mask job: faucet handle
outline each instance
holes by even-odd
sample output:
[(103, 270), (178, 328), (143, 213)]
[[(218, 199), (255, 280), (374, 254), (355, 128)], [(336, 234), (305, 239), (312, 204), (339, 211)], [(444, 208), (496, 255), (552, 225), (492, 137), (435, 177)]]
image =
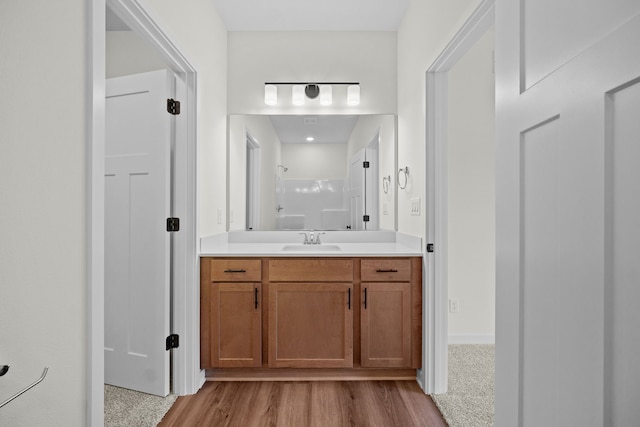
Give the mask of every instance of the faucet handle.
[(309, 238), (306, 232), (301, 232), (297, 234), (304, 235), (304, 240), (303, 244), (309, 244)]
[(326, 232), (318, 232), (316, 236), (315, 243), (316, 245), (320, 245), (321, 243), (320, 236), (324, 234), (326, 234)]

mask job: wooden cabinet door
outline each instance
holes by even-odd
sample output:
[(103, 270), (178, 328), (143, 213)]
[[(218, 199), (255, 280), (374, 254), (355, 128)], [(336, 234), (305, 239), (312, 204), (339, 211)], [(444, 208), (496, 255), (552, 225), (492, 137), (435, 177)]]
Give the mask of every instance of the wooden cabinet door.
[(353, 289), (351, 283), (269, 283), (269, 367), (334, 368), (353, 366), (353, 318), (352, 295)]
[(362, 283), (361, 305), (361, 367), (411, 367), (411, 292), (410, 284), (405, 282), (395, 283), (377, 282), (379, 283)]
[(213, 283), (206, 286), (210, 289), (208, 297), (210, 314), (210, 362), (210, 367), (230, 368), (235, 367), (260, 367), (262, 363), (262, 330), (261, 283)]

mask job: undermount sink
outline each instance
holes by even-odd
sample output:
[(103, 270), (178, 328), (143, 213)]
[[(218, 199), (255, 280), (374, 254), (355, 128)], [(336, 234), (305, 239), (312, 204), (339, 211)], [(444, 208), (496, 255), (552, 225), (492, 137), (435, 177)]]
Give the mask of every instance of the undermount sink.
[(303, 252), (339, 251), (341, 250), (340, 246), (332, 244), (294, 244), (290, 245), (286, 245), (281, 249), (284, 251), (305, 251)]

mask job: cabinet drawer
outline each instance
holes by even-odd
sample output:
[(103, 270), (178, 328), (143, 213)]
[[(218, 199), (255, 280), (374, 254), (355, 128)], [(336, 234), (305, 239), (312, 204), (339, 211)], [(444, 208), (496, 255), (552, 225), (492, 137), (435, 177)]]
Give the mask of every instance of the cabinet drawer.
[(261, 281), (261, 259), (213, 259), (211, 262), (211, 281), (216, 282), (244, 282)]
[(274, 282), (351, 282), (353, 279), (353, 261), (350, 259), (279, 259), (269, 261), (269, 281)]
[(379, 281), (411, 281), (411, 261), (408, 259), (392, 259), (365, 259), (361, 260), (361, 279), (363, 282), (368, 281), (374, 282)]

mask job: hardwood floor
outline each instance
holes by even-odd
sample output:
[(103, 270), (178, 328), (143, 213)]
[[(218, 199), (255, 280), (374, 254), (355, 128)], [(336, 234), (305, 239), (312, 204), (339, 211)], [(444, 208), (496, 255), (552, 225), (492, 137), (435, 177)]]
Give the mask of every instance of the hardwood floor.
[(342, 426), (391, 427), (395, 426), (446, 427), (446, 423), (430, 397), (424, 394), (415, 381), (313, 381), (279, 382), (262, 381), (258, 382), (207, 382), (196, 395), (180, 397), (159, 425), (160, 427), (181, 426), (211, 426), (250, 427), (259, 426), (290, 427), (338, 427)]

